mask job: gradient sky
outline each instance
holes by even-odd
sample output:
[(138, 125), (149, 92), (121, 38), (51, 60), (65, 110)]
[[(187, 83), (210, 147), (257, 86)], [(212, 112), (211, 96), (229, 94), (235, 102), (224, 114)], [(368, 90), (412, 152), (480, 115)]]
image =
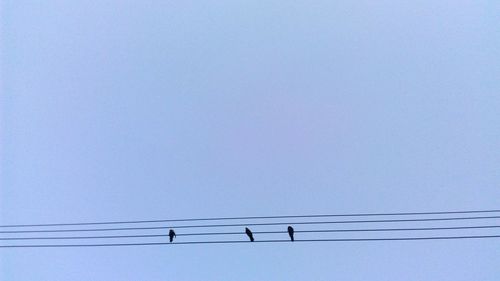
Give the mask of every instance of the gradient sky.
[[(489, 209), (500, 208), (500, 1), (36, 1), (2, 0), (1, 5), (0, 224), (67, 222), (253, 215)], [(497, 281), (500, 275), (500, 240), (354, 243), (206, 245), (151, 247), (37, 249), (0, 249), (0, 280), (166, 280), (187, 281), (210, 280), (404, 280)], [(493, 230), (479, 233), (499, 234)]]

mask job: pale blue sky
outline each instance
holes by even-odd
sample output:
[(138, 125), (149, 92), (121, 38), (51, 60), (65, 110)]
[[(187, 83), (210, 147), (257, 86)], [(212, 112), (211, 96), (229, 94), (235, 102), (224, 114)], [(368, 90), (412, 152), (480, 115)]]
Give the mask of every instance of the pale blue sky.
[[(500, 194), (500, 4), (495, 1), (19, 1), (2, 0), (1, 5), (0, 224), (146, 219), (219, 216), (482, 209), (498, 209)], [(330, 280), (407, 280), (494, 281), (500, 276), (500, 240), (372, 243), (212, 245), (165, 247), (0, 250), (0, 280)]]

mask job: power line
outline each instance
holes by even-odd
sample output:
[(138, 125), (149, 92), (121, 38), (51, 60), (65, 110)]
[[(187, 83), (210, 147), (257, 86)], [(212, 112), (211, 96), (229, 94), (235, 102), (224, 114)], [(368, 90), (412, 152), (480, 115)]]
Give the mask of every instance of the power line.
[(269, 223), (227, 224), (216, 224), (194, 225), (163, 226), (151, 227), (135, 227), (113, 228), (87, 229), (67, 229), (45, 230), (26, 230), (4, 231), (0, 231), (0, 233), (48, 233), (67, 232), (112, 231), (144, 230), (163, 229), (168, 229), (172, 228), (176, 229), (195, 228), (204, 228), (227, 227), (263, 226), (280, 225), (306, 225), (329, 224), (340, 224), (363, 223), (383, 223), (406, 222), (442, 221), (468, 220), (489, 219), (498, 219), (500, 216), (481, 216), (479, 217), (462, 217), (440, 218), (396, 219), (374, 220), (358, 220), (336, 221), (325, 221), (303, 222), (275, 222)]
[(500, 238), (500, 235), (479, 235), (477, 236), (443, 236), (421, 237), (384, 238), (362, 238), (330, 239), (317, 239), (295, 240), (295, 242), (290, 242), (290, 240), (265, 240), (259, 241), (257, 240), (253, 242), (235, 240), (237, 241), (203, 241), (181, 242), (172, 243), (164, 242), (138, 243), (120, 243), (98, 244), (46, 244), (18, 245), (1, 245), (0, 248), (41, 248), (84, 247), (107, 247), (130, 246), (144, 246), (167, 245), (178, 245), (201, 244), (229, 244), (252, 243), (282, 243), (286, 242), (290, 243), (303, 242), (370, 242), (393, 241), (408, 241), (431, 240), (447, 240), (470, 239), (479, 239)]
[[(349, 229), (305, 230), (295, 230), (295, 233), (328, 233), (351, 232), (379, 232), (402, 231), (425, 231), (448, 230), (480, 229), (487, 229), (500, 228), (500, 225), (488, 225), (486, 226), (469, 226), (447, 227), (437, 227), (415, 228), (383, 228), (361, 229)], [(105, 239), (128, 238), (145, 238), (164, 237), (168, 237), (168, 234), (143, 234), (139, 235), (121, 235), (99, 236), (71, 236), (49, 237), (28, 237), (0, 238), (0, 240), (56, 240), (79, 239)], [(230, 235), (244, 235), (244, 232), (206, 232), (202, 233), (181, 233), (175, 235), (179, 236), (207, 236)], [(287, 233), (287, 231), (254, 231), (253, 234), (282, 234)]]
[(495, 213), (500, 212), (500, 210), (468, 210), (464, 211), (442, 211), (420, 212), (406, 212), (384, 213), (364, 213), (342, 214), (325, 214), (303, 215), (289, 215), (267, 216), (251, 216), (229, 217), (192, 218), (180, 219), (170, 219), (148, 220), (111, 221), (103, 222), (88, 222), (66, 223), (29, 224), (0, 225), (0, 228), (27, 227), (54, 226), (66, 226), (89, 225), (101, 225), (124, 224), (153, 223), (176, 222), (203, 221), (237, 220), (268, 219), (300, 218), (313, 218), (336, 217), (347, 217), (370, 216), (395, 216), (418, 215), (432, 215), (455, 214), (491, 213)]

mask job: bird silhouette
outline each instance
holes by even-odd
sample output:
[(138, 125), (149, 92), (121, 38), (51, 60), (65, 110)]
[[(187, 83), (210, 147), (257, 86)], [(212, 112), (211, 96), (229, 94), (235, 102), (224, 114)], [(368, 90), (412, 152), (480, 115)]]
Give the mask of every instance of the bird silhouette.
[(175, 231), (171, 229), (169, 232), (169, 239), (170, 243), (172, 243), (174, 238), (175, 236), (176, 238), (176, 234)]
[(254, 242), (254, 239), (252, 231), (248, 228), (245, 228), (245, 231), (247, 235), (250, 239), (251, 242)]
[(294, 228), (292, 226), (288, 226), (288, 233), (292, 242), (294, 241)]

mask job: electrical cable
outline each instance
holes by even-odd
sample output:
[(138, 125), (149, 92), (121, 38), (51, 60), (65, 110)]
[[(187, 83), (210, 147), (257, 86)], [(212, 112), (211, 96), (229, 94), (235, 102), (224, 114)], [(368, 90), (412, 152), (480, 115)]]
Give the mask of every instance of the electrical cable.
[(500, 218), (500, 216), (483, 216), (479, 217), (462, 217), (440, 218), (427, 218), (405, 219), (366, 220), (358, 220), (336, 221), (324, 221), (302, 222), (273, 222), (269, 223), (227, 224), (216, 224), (194, 225), (163, 226), (151, 227), (136, 227), (114, 228), (86, 229), (67, 229), (45, 230), (26, 230), (4, 231), (0, 231), (0, 233), (6, 234), (7, 233), (48, 233), (67, 232), (112, 231), (144, 230), (163, 229), (172, 229), (195, 228), (205, 228), (228, 227), (264, 226), (279, 225), (307, 225), (330, 224), (340, 224), (363, 223), (384, 223), (407, 222), (449, 221), (460, 220), (496, 219)]
[(316, 239), (296, 240), (292, 242), (289, 240), (265, 240), (259, 241), (257, 240), (253, 242), (236, 240), (234, 241), (203, 241), (181, 242), (172, 243), (164, 242), (138, 243), (120, 243), (98, 244), (46, 244), (18, 245), (0, 245), (0, 248), (46, 248), (79, 247), (107, 247), (130, 246), (143, 246), (166, 245), (178, 245), (201, 244), (229, 244), (252, 243), (282, 243), (286, 242), (290, 243), (303, 242), (370, 242), (393, 241), (408, 241), (431, 240), (447, 240), (470, 239), (481, 239), (500, 238), (500, 235), (478, 235), (476, 236), (443, 236), (421, 237), (402, 237), (396, 238), (392, 237), (386, 238), (353, 238), (331, 239)]
[[(361, 229), (338, 229), (316, 230), (295, 230), (295, 233), (328, 233), (351, 232), (379, 232), (402, 231), (426, 231), (449, 230), (479, 229), (487, 229), (500, 228), (500, 225), (487, 225), (485, 226), (469, 226), (447, 227), (438, 227), (416, 228), (383, 228)], [(105, 239), (128, 238), (143, 238), (164, 237), (168, 237), (168, 234), (142, 234), (138, 235), (121, 235), (99, 236), (77, 236), (43, 237), (28, 237), (0, 238), (0, 240), (56, 240), (79, 239)], [(203, 233), (183, 233), (175, 234), (178, 236), (207, 236), (230, 235), (245, 235), (245, 232), (207, 232)], [(287, 233), (287, 231), (254, 231), (253, 234), (282, 234)]]
[(243, 220), (266, 219), (300, 218), (313, 218), (336, 217), (346, 217), (369, 216), (396, 216), (419, 215), (432, 215), (455, 214), (493, 213), (498, 213), (500, 210), (468, 210), (464, 211), (442, 211), (420, 212), (406, 212), (384, 213), (364, 213), (342, 214), (326, 214), (304, 215), (289, 215), (267, 216), (251, 216), (229, 217), (194, 218), (178, 219), (141, 220), (118, 221), (96, 222), (59, 223), (33, 224), (22, 224), (0, 225), (0, 228), (29, 227), (54, 226), (65, 226), (88, 225), (125, 224), (152, 223), (177, 222), (200, 221), (234, 220)]

